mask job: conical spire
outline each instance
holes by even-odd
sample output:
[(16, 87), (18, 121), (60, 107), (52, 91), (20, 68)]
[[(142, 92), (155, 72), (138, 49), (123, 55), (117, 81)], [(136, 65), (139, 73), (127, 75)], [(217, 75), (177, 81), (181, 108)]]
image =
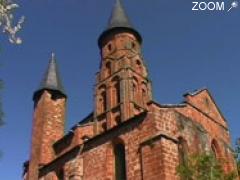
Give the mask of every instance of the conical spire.
[(121, 0), (116, 0), (113, 10), (108, 23), (108, 27), (107, 28), (109, 29), (117, 27), (123, 27), (132, 28), (131, 24), (128, 18), (120, 1)]
[(43, 79), (40, 84), (39, 88), (35, 91), (34, 96), (34, 98), (36, 94), (43, 90), (53, 90), (58, 91), (62, 94), (65, 95), (65, 92), (62, 84), (61, 81), (58, 70), (56, 60), (55, 55), (56, 54), (52, 53), (47, 70), (43, 78)]
[(107, 34), (111, 32), (109, 31), (124, 30), (130, 32), (132, 32), (136, 37), (139, 41), (141, 44), (142, 40), (141, 35), (135, 30), (131, 24), (129, 19), (125, 11), (121, 2), (121, 0), (116, 0), (115, 4), (113, 8), (111, 16), (110, 16), (106, 30), (101, 34), (98, 40), (99, 48), (101, 45), (102, 41)]

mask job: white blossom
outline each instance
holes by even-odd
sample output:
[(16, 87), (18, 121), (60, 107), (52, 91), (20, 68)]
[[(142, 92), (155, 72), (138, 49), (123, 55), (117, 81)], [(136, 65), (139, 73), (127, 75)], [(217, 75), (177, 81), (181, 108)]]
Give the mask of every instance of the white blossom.
[(13, 15), (14, 10), (19, 7), (19, 5), (15, 3), (14, 3), (10, 0), (0, 0), (0, 27), (4, 33), (8, 34), (9, 40), (11, 43), (16, 44), (21, 44), (22, 42), (21, 38), (16, 36), (17, 32), (19, 32), (22, 28), (22, 24), (24, 21), (24, 16), (22, 16), (16, 24), (17, 25), (13, 25), (14, 16)]

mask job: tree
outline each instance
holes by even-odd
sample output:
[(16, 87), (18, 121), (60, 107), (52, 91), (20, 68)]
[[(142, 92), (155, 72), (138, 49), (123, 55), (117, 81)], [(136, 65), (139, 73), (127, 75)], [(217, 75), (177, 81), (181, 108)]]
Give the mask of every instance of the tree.
[[(0, 0), (0, 27), (2, 30), (2, 32), (8, 35), (8, 40), (9, 38), (10, 43), (15, 44), (21, 44), (22, 42), (21, 38), (17, 37), (16, 34), (21, 30), (22, 26), (21, 26), (24, 21), (24, 16), (22, 16), (16, 24), (17, 25), (13, 25), (14, 23), (14, 18), (13, 14), (15, 11), (19, 6), (19, 5), (15, 3), (14, 4), (12, 0)], [(2, 102), (0, 98), (0, 126), (4, 125), (3, 124), (3, 119)], [(4, 81), (0, 80), (0, 91), (3, 87), (3, 82)]]
[(237, 178), (236, 173), (232, 172), (226, 174), (222, 168), (221, 163), (215, 157), (212, 153), (203, 153), (199, 154), (196, 154), (188, 157), (187, 162), (188, 163), (180, 164), (177, 168), (177, 172), (180, 176), (182, 179), (187, 180), (233, 180)]
[(5, 32), (8, 36), (10, 42), (14, 44), (21, 44), (22, 42), (21, 38), (17, 37), (16, 34), (18, 32), (21, 30), (22, 26), (21, 26), (24, 21), (24, 16), (22, 16), (16, 24), (17, 25), (13, 25), (14, 23), (14, 18), (13, 14), (15, 11), (19, 6), (19, 5), (15, 3), (14, 4), (12, 0), (0, 0), (0, 27), (2, 30), (4, 34)]

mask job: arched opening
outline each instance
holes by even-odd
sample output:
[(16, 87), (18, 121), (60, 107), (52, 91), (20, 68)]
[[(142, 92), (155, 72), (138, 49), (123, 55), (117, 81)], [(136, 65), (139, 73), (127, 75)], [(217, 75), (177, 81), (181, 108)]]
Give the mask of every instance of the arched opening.
[(142, 73), (142, 65), (139, 59), (137, 60), (136, 61), (136, 70), (138, 73)]
[(115, 106), (120, 103), (121, 100), (120, 97), (121, 99), (120, 94), (120, 81), (119, 77), (115, 77), (113, 80), (113, 85), (112, 94), (113, 106)]
[(108, 47), (108, 51), (112, 51), (112, 44), (110, 43), (106, 46)]
[(106, 111), (107, 109), (107, 99), (106, 92), (106, 88), (105, 86), (101, 86), (99, 89), (99, 93), (98, 104), (98, 111), (100, 114)]
[(147, 85), (143, 82), (142, 81), (141, 89), (142, 93), (141, 91), (142, 98), (142, 102), (144, 106), (146, 104), (148, 99), (147, 98)]
[(137, 99), (138, 89), (138, 85), (137, 87), (138, 83), (138, 82), (136, 78), (134, 76), (133, 78), (132, 91), (132, 98), (134, 102), (136, 102), (138, 98)]
[(106, 71), (105, 77), (107, 77), (111, 75), (111, 62), (107, 62), (105, 67), (106, 69), (106, 70), (105, 73)]
[(130, 43), (132, 44), (132, 48), (135, 49), (136, 47), (136, 46), (135, 42)]
[(102, 103), (101, 101), (102, 105), (101, 103), (102, 108), (102, 112), (105, 112), (107, 108), (107, 102), (106, 95), (106, 91), (104, 91), (101, 93), (101, 97)]
[(115, 84), (116, 94), (116, 100), (117, 104), (120, 103), (120, 82), (119, 81)]
[(133, 100), (136, 101), (136, 96), (137, 88), (136, 84), (133, 84), (132, 92), (133, 94)]
[(218, 159), (220, 158), (220, 151), (219, 146), (216, 140), (214, 140), (216, 139), (212, 140), (211, 147), (211, 151), (212, 149), (213, 154), (217, 160)]
[(115, 163), (115, 180), (126, 180), (126, 169), (125, 152), (125, 148), (123, 144), (119, 143), (114, 146)]
[(179, 163), (182, 165), (187, 165), (188, 159), (188, 149), (187, 142), (184, 138), (180, 137), (178, 139), (179, 143), (178, 144), (179, 160)]

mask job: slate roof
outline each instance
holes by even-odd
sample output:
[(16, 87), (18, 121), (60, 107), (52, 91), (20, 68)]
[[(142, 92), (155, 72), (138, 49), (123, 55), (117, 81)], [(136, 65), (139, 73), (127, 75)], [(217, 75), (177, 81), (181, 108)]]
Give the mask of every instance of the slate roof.
[(99, 47), (101, 47), (102, 39), (103, 41), (104, 37), (112, 31), (119, 30), (123, 30), (132, 32), (136, 37), (139, 41), (141, 44), (142, 40), (141, 35), (135, 30), (130, 22), (130, 21), (125, 11), (121, 2), (121, 0), (116, 0), (115, 4), (112, 11), (111, 15), (109, 19), (107, 27), (103, 33), (100, 36), (98, 40)]
[(115, 4), (113, 8), (112, 13), (109, 20), (108, 24), (107, 29), (109, 29), (117, 27), (123, 27), (132, 28), (132, 26), (126, 13), (125, 12), (125, 11), (120, 0), (116, 0)]
[(62, 94), (66, 96), (65, 93), (65, 91), (62, 84), (60, 76), (57, 65), (56, 59), (54, 53), (52, 53), (52, 56), (49, 62), (49, 64), (46, 72), (41, 82), (39, 87), (37, 89), (34, 94), (34, 96), (38, 93), (43, 90), (53, 90), (58, 91)]

